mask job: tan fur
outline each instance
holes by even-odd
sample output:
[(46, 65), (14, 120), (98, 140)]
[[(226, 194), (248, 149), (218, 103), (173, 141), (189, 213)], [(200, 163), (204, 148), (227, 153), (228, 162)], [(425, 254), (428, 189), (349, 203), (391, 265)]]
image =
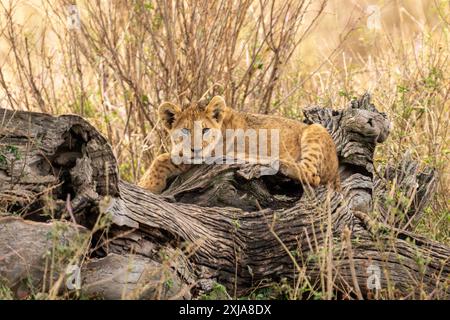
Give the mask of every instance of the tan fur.
[[(340, 190), (340, 180), (338, 170), (338, 160), (335, 145), (330, 135), (324, 127), (318, 124), (307, 125), (297, 121), (276, 116), (237, 112), (226, 106), (223, 98), (215, 96), (206, 108), (202, 108), (194, 106), (182, 110), (177, 106), (167, 102), (162, 104), (159, 109), (160, 118), (168, 131), (172, 132), (177, 129), (186, 128), (194, 132), (194, 121), (200, 121), (202, 128), (210, 128), (222, 130), (231, 129), (279, 129), (279, 149), (280, 169), (282, 173), (305, 184), (315, 187), (321, 184), (329, 185), (335, 189)], [(157, 157), (144, 175), (139, 185), (157, 194), (163, 191), (169, 178), (177, 175), (187, 170), (192, 165), (188, 164), (177, 165), (172, 162), (169, 152)], [(202, 142), (202, 148), (206, 148), (211, 141), (206, 140)], [(248, 154), (247, 143), (244, 151)]]

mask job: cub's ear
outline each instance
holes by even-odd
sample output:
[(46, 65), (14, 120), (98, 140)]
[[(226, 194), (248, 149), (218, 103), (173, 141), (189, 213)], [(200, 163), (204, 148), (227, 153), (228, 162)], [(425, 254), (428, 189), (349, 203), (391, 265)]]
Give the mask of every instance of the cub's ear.
[(173, 124), (178, 114), (181, 113), (181, 108), (178, 106), (172, 103), (168, 102), (163, 102), (159, 107), (158, 109), (159, 117), (163, 124), (165, 128), (169, 130), (172, 129)]
[(218, 122), (221, 122), (223, 119), (226, 107), (226, 104), (224, 98), (220, 96), (216, 96), (212, 98), (212, 99), (205, 109), (206, 113)]

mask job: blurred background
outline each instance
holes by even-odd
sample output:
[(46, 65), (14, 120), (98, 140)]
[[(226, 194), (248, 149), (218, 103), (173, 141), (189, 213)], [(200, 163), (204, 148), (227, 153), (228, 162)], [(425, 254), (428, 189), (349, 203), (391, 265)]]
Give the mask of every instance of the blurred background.
[(336, 109), (343, 108), (355, 97), (369, 90), (377, 108), (387, 113), (394, 125), (389, 139), (376, 150), (376, 161), (378, 165), (398, 161), (407, 151), (423, 165), (433, 166), (440, 174), (439, 188), (417, 231), (449, 244), (450, 208), (450, 181), (449, 177), (450, 143), (449, 129), (450, 95), (449, 63), (450, 51), (450, 2), (446, 0), (387, 0), (383, 1), (329, 0), (227, 0), (205, 1), (128, 0), (102, 1), (0, 0), (0, 107), (44, 112), (54, 114), (74, 113), (85, 117), (109, 138), (119, 161), (122, 178), (135, 183), (154, 157), (167, 148), (167, 139), (154, 112), (162, 100), (170, 100), (185, 106), (218, 91), (223, 94), (231, 107), (249, 112), (270, 113), (300, 119), (302, 108), (314, 104)]

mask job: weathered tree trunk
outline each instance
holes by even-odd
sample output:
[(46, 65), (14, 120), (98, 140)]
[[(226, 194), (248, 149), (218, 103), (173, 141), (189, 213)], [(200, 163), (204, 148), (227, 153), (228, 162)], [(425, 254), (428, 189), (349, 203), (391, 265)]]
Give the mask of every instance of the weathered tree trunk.
[[(381, 291), (417, 298), (421, 293), (436, 298), (448, 297), (448, 288), (450, 248), (411, 233), (436, 185), (436, 173), (429, 169), (420, 171), (415, 163), (407, 157), (396, 165), (374, 170), (373, 155), (376, 144), (384, 141), (389, 133), (390, 123), (384, 114), (378, 112), (367, 94), (342, 111), (314, 107), (304, 110), (305, 122), (322, 124), (328, 129), (337, 145), (341, 167), (342, 193), (332, 192), (323, 187), (310, 191), (281, 174), (260, 177), (258, 165), (231, 165), (197, 166), (174, 180), (162, 195), (155, 195), (136, 186), (120, 180), (115, 158), (106, 140), (82, 118), (75, 116), (54, 117), (42, 114), (0, 109), (0, 211), (17, 214), (23, 218), (0, 218), (0, 275), (19, 296), (19, 284), (30, 269), (34, 278), (45, 275), (42, 256), (29, 253), (30, 243), (36, 243), (43, 251), (49, 244), (44, 232), (56, 224), (48, 218), (64, 218), (71, 221), (69, 231), (83, 226), (83, 233), (89, 233), (103, 216), (110, 217), (110, 226), (102, 231), (95, 229), (88, 241), (89, 255), (82, 261), (83, 291), (109, 298), (186, 298), (210, 288), (213, 281), (225, 284), (230, 293), (243, 294), (267, 280), (293, 279), (295, 284), (311, 289), (320, 286), (329, 293), (361, 298), (369, 295), (379, 273)], [(404, 217), (391, 217), (387, 202), (392, 180), (411, 201), (403, 209)]]

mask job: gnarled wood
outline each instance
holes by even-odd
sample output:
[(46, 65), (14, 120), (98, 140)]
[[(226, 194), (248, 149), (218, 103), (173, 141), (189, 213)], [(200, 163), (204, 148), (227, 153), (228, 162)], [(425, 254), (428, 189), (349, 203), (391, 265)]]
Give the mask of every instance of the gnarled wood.
[[(108, 231), (108, 241), (104, 244), (98, 234), (94, 234), (92, 261), (83, 267), (87, 274), (82, 287), (89, 288), (95, 282), (112, 274), (110, 270), (121, 270), (131, 253), (136, 257), (132, 265), (139, 272), (150, 266), (167, 265), (160, 252), (169, 257), (169, 266), (179, 289), (183, 284), (195, 292), (206, 289), (208, 281), (215, 280), (241, 295), (265, 279), (296, 278), (300, 272), (305, 274), (301, 281), (308, 281), (313, 287), (318, 285), (325, 270), (335, 279), (333, 291), (353, 296), (367, 296), (371, 289), (367, 287), (371, 268), (379, 268), (382, 288), (393, 287), (401, 294), (416, 298), (421, 292), (436, 297), (448, 297), (448, 285), (450, 248), (406, 231), (418, 220), (429, 198), (436, 176), (434, 171), (418, 171), (412, 160), (406, 158), (398, 165), (375, 170), (373, 164), (374, 147), (388, 137), (390, 121), (370, 103), (370, 98), (367, 94), (342, 111), (313, 107), (305, 110), (305, 121), (321, 123), (328, 129), (336, 143), (341, 165), (342, 194), (321, 187), (312, 192), (281, 174), (259, 177), (259, 167), (252, 165), (232, 165), (196, 166), (173, 181), (161, 196), (119, 180), (116, 162), (110, 147), (94, 128), (77, 116), (54, 117), (40, 114), (0, 109), (0, 207), (6, 212), (14, 211), (29, 219), (45, 221), (45, 214), (72, 220), (90, 230), (100, 214), (109, 214), (112, 223)], [(409, 220), (386, 221), (388, 209), (385, 202), (377, 199), (386, 199), (393, 179), (406, 190), (413, 200), (407, 209)], [(111, 298), (123, 297), (121, 277), (87, 293), (103, 294)], [(46, 208), (48, 194), (57, 202), (50, 214)], [(330, 269), (324, 270), (324, 258)], [(331, 255), (322, 254), (326, 248)]]

